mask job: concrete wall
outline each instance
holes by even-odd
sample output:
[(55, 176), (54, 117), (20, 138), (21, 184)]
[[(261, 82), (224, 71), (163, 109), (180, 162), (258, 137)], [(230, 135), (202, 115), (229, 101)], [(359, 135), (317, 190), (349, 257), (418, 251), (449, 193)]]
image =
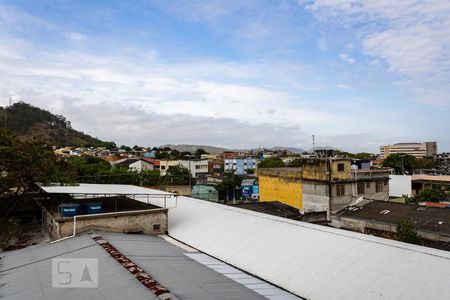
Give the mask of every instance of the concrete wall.
[(178, 194), (182, 196), (191, 196), (192, 190), (191, 192), (191, 187), (188, 185), (169, 185), (165, 186), (155, 186), (151, 187), (151, 188), (160, 190), (172, 193), (174, 193)]
[(270, 201), (279, 201), (283, 203), (299, 209), (303, 209), (302, 194), (301, 168), (277, 168), (275, 169), (259, 169), (258, 173), (259, 175), (259, 194), (261, 202)]
[[(352, 179), (351, 168), (350, 170), (351, 164), (351, 160), (345, 159), (341, 160), (332, 160), (331, 163), (332, 180), (338, 181), (343, 180), (350, 180)], [(344, 171), (338, 171), (338, 165), (343, 163), (344, 167)]]
[[(369, 232), (372, 230), (376, 230), (382, 232), (396, 233), (396, 224), (383, 223), (374, 221), (365, 220), (361, 220), (350, 218), (341, 217), (340, 220), (341, 228), (347, 229), (364, 233)], [(427, 231), (418, 229), (417, 231), (420, 236), (424, 239), (433, 241), (437, 241), (450, 242), (450, 236), (436, 231)]]
[(412, 190), (412, 176), (408, 175), (389, 175), (389, 196), (396, 197), (401, 197), (402, 195), (406, 195), (411, 196)]
[[(76, 219), (76, 232), (79, 233), (91, 230), (95, 230), (124, 233), (129, 232), (141, 232), (145, 234), (164, 234), (168, 229), (168, 222), (167, 209), (153, 209), (149, 210), (144, 210), (137, 212), (122, 212), (100, 215), (84, 215)], [(72, 235), (73, 233), (73, 218), (55, 219), (48, 211), (44, 210), (45, 216), (52, 239), (56, 239)]]
[(382, 192), (377, 193), (376, 189), (377, 181), (366, 181), (368, 182), (364, 182), (365, 190), (364, 197), (368, 199), (374, 200), (387, 201), (389, 198), (389, 185), (387, 181), (382, 181)]
[(302, 186), (303, 201), (303, 205), (305, 212), (329, 211), (329, 189), (328, 184), (319, 182), (307, 181), (303, 181)]
[(313, 159), (303, 159), (302, 162), (302, 178), (312, 180), (320, 180), (324, 181), (329, 180), (328, 167), (328, 161), (326, 160), (322, 160), (311, 158)]

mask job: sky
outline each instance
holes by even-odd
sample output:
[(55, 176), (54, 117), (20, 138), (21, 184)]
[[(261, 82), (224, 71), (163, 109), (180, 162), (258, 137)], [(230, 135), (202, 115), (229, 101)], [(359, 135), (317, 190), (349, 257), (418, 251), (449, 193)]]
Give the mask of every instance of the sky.
[(104, 140), (112, 140), (119, 144), (150, 146), (166, 144), (197, 144), (236, 148), (289, 146), (312, 149), (312, 134), (316, 136), (316, 146), (332, 146), (351, 152), (367, 151), (378, 153), (380, 145), (399, 142), (437, 141), (439, 152), (450, 151), (450, 0), (419, 0), (352, 0), (246, 0), (202, 1), (194, 0), (76, 1), (64, 0), (46, 1), (0, 0), (0, 105), (8, 105), (10, 97), (13, 102), (24, 101), (67, 117), (74, 128)]

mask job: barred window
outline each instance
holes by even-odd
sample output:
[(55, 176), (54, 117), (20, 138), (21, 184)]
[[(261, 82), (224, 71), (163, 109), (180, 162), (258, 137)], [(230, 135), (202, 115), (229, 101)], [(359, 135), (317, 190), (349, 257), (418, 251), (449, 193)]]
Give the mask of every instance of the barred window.
[(378, 193), (383, 192), (383, 183), (381, 182), (377, 182), (376, 185), (376, 192)]
[(343, 184), (340, 184), (336, 185), (336, 192), (337, 196), (344, 196), (345, 194), (345, 185)]
[(364, 194), (365, 192), (365, 187), (364, 182), (358, 182), (357, 185), (357, 190), (358, 194)]

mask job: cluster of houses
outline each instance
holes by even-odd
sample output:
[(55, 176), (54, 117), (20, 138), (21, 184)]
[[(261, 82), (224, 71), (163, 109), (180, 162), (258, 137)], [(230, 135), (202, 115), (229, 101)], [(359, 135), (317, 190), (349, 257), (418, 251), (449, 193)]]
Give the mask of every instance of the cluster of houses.
[[(413, 196), (423, 189), (440, 185), (450, 192), (450, 176), (434, 174), (395, 175), (392, 169), (381, 167), (377, 155), (370, 159), (353, 159), (336, 155), (335, 150), (327, 148), (316, 148), (313, 153), (296, 154), (288, 151), (227, 151), (217, 154), (180, 154), (177, 159), (170, 155), (161, 155), (161, 151), (172, 151), (165, 150), (134, 147), (130, 152), (123, 149), (114, 152), (103, 148), (77, 149), (66, 148), (54, 150), (58, 155), (93, 155), (109, 161), (112, 166), (121, 167), (135, 172), (158, 171), (161, 176), (167, 176), (170, 168), (181, 167), (190, 171), (189, 185), (176, 188), (177, 193), (199, 199), (233, 205), (244, 205), (245, 209), (258, 210), (269, 210), (284, 217), (291, 208), (300, 213), (294, 218), (319, 223), (329, 223), (335, 226), (378, 235), (395, 234), (395, 223), (407, 215), (411, 215), (410, 208), (401, 206), (394, 202), (406, 196)], [(263, 160), (274, 156), (280, 158), (287, 166), (295, 160), (299, 162), (296, 167), (258, 168), (258, 164)], [(433, 216), (437, 215), (439, 228), (444, 228), (440, 223), (442, 218), (441, 214), (448, 215), (437, 208), (450, 208), (450, 202), (439, 203), (431, 202), (421, 205), (433, 208), (426, 211)], [(437, 234), (427, 235), (427, 239), (445, 243), (450, 242), (446, 232)], [(374, 215), (381, 218), (377, 222), (361, 221), (362, 217), (375, 219)], [(369, 208), (373, 210), (372, 215), (363, 215)], [(417, 218), (424, 218), (422, 210)], [(238, 183), (234, 181), (236, 177), (240, 178)], [(382, 226), (374, 225), (383, 222)], [(399, 213), (389, 213), (395, 210)], [(423, 227), (425, 231), (431, 229)]]

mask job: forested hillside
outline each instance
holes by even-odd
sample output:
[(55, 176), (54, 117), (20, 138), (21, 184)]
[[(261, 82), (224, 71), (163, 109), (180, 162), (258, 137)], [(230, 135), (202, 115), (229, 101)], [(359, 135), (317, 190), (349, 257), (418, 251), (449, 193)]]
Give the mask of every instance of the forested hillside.
[(0, 127), (5, 128), (22, 137), (39, 138), (46, 141), (50, 144), (60, 147), (65, 146), (100, 146), (109, 144), (82, 132), (76, 130), (71, 127), (71, 123), (63, 115), (55, 115), (50, 112), (23, 102), (19, 102), (7, 107), (0, 107)]

